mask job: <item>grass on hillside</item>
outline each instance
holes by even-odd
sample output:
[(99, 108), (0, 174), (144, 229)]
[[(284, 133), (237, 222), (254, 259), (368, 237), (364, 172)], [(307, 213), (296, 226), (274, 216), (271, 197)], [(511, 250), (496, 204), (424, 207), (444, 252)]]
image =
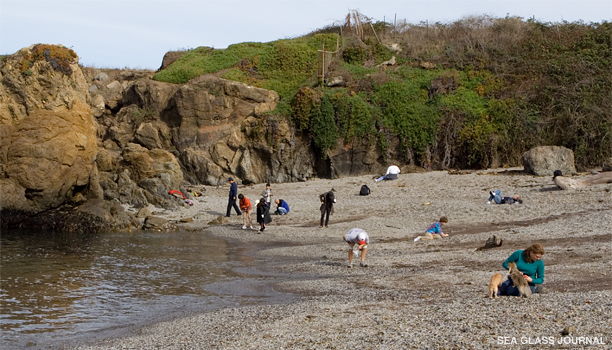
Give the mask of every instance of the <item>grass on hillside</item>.
[[(315, 145), (324, 157), (340, 136), (347, 143), (356, 138), (379, 142), (383, 149), (399, 140), (399, 156), (405, 162), (430, 167), (435, 163), (448, 167), (488, 167), (494, 159), (508, 166), (518, 165), (523, 152), (536, 145), (560, 145), (574, 150), (577, 163), (587, 166), (599, 164), (612, 156), (612, 65), (612, 27), (611, 23), (543, 23), (516, 17), (496, 18), (477, 16), (446, 24), (441, 23), (416, 25), (401, 23), (394, 27), (378, 22), (356, 34), (347, 27), (328, 27), (300, 38), (280, 40), (267, 43), (240, 43), (221, 50), (202, 47), (189, 51), (166, 69), (156, 74), (154, 79), (174, 83), (183, 83), (202, 74), (219, 73), (221, 77), (277, 91), (282, 99), (273, 114), (291, 119), (297, 130), (310, 134)], [(329, 67), (332, 75), (344, 77), (345, 86), (332, 88), (318, 86), (316, 77), (317, 51), (323, 46), (336, 49), (337, 42), (342, 46)], [(395, 55), (397, 64), (386, 69), (375, 66)], [(383, 44), (399, 43), (403, 50), (395, 53)]]

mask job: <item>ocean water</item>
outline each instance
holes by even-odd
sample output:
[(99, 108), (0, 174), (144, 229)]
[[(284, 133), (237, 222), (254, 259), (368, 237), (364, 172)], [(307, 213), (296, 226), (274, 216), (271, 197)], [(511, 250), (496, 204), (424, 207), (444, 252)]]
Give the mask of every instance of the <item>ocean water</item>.
[(147, 232), (80, 235), (56, 233), (28, 232), (2, 232), (0, 239), (0, 341), (3, 349), (46, 349), (75, 345), (128, 334), (143, 325), (216, 309), (256, 303), (278, 302), (292, 297), (275, 292), (270, 285), (277, 276), (257, 274), (258, 268), (270, 262), (255, 257), (254, 247), (241, 245), (216, 238), (205, 232), (179, 232), (163, 233)]

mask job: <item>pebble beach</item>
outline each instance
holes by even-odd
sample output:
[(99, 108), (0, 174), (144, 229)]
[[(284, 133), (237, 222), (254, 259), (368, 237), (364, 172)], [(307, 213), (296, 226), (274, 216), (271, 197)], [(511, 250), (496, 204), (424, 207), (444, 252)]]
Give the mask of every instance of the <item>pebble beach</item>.
[[(207, 187), (204, 196), (196, 198), (194, 205), (179, 211), (156, 213), (172, 220), (195, 218), (182, 229), (202, 232), (257, 247), (257, 257), (270, 257), (268, 272), (287, 277), (270, 286), (275, 292), (295, 295), (291, 302), (227, 308), (147, 326), (128, 336), (76, 347), (83, 350), (106, 349), (533, 349), (612, 349), (612, 184), (596, 185), (572, 191), (559, 190), (550, 178), (524, 174), (521, 168), (472, 171), (402, 173), (397, 180), (376, 183), (371, 175), (333, 179), (315, 179), (304, 182), (272, 184), (273, 198), (285, 199), (292, 209), (288, 215), (275, 216), (265, 231), (242, 229), (242, 218), (233, 212), (227, 223), (215, 226), (209, 223), (225, 213), (229, 186)], [(512, 252), (540, 242), (544, 247), (545, 280), (543, 292), (528, 298), (510, 297), (488, 298), (489, 277), (498, 272), (506, 276), (502, 263)], [(363, 228), (370, 236), (366, 261), (369, 267), (347, 267), (347, 245), (341, 237), (353, 228)], [(337, 200), (327, 228), (320, 228), (319, 195), (334, 188)], [(450, 221), (443, 229), (450, 236), (432, 241), (413, 240), (443, 215)], [(511, 205), (486, 204), (490, 190), (502, 189), (503, 195), (519, 195), (525, 202)], [(265, 184), (239, 186), (238, 191), (255, 202), (265, 188)], [(503, 240), (502, 246), (478, 250), (493, 235)], [(358, 196), (363, 183), (371, 188), (370, 196)]]

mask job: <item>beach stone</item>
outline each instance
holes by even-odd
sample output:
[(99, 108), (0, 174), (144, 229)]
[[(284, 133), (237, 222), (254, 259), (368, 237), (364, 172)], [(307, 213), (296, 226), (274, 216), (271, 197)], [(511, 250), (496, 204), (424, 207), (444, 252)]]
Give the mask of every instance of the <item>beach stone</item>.
[(208, 225), (218, 225), (225, 224), (229, 222), (228, 218), (224, 216), (218, 216), (217, 218), (209, 222)]
[(176, 226), (170, 223), (171, 222), (167, 219), (155, 216), (148, 216), (145, 220), (143, 227), (144, 230), (157, 231), (164, 231), (175, 230)]
[(524, 171), (527, 173), (539, 176), (552, 176), (555, 170), (560, 170), (566, 175), (576, 174), (576, 171), (573, 151), (565, 147), (553, 146), (539, 146), (541, 147), (536, 147), (524, 153), (522, 157), (522, 163), (524, 167)]
[(151, 211), (148, 208), (144, 207), (137, 212), (136, 217), (139, 218), (146, 218), (152, 215)]

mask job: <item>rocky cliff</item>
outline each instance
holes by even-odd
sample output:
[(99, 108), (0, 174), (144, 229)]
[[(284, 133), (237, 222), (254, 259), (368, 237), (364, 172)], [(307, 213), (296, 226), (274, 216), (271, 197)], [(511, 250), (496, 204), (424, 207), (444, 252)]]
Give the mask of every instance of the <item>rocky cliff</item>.
[(366, 142), (348, 146), (341, 144), (326, 157), (316, 155), (309, 138), (296, 133), (289, 120), (271, 114), (280, 99), (276, 92), (206, 75), (195, 78), (184, 84), (161, 83), (151, 79), (153, 71), (103, 70), (80, 67), (75, 53), (68, 49), (51, 45), (35, 45), (4, 58), (0, 65), (0, 182), (2, 186), (2, 208), (4, 213), (19, 212), (19, 219), (9, 220), (4, 215), (2, 225), (24, 224), (24, 217), (41, 214), (64, 205), (75, 206), (93, 199), (113, 200), (136, 206), (155, 205), (173, 209), (183, 204), (167, 192), (192, 184), (216, 185), (225, 183), (228, 176), (233, 176), (240, 183), (284, 182), (301, 181), (317, 176), (330, 177), (375, 172), (384, 168), (380, 161), (380, 150)]

